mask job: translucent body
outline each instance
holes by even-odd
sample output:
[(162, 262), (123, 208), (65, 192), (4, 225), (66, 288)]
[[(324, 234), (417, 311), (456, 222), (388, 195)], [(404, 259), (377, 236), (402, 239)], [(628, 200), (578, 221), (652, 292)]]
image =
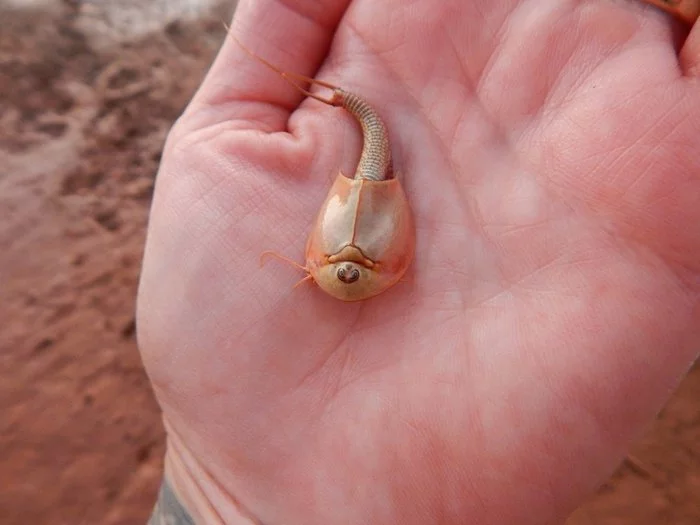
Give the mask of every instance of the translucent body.
[[(374, 297), (396, 284), (406, 272), (414, 256), (415, 248), (415, 229), (410, 207), (400, 182), (394, 173), (390, 146), (384, 122), (372, 106), (361, 97), (331, 84), (294, 73), (285, 72), (250, 51), (234, 37), (240, 46), (250, 55), (270, 68), (301, 92), (328, 105), (342, 107), (353, 115), (362, 128), (363, 148), (354, 177), (349, 178), (339, 173), (320, 210), (306, 245), (306, 265), (302, 266), (291, 260), (274, 252), (264, 252), (278, 257), (306, 271), (308, 275), (303, 281), (311, 279), (327, 294), (344, 301), (357, 301)], [(320, 85), (333, 90), (332, 97), (327, 99), (311, 93), (299, 85), (300, 81)]]
[[(396, 178), (378, 181), (359, 178), (351, 179), (339, 173), (322, 206), (308, 240), (306, 250), (306, 269), (319, 287), (332, 296), (345, 301), (357, 301), (375, 296), (389, 288), (399, 281), (409, 267), (415, 253), (415, 241), (413, 217), (401, 184)], [(352, 279), (354, 269), (359, 273), (356, 279)]]

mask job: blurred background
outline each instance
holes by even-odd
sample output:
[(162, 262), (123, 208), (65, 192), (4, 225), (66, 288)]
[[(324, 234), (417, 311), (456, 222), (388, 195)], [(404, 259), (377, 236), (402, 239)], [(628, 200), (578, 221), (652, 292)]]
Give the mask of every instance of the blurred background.
[[(199, 84), (225, 35), (221, 20), (229, 21), (237, 2), (215, 0), (0, 0), (0, 378), (0, 524), (145, 524), (154, 502), (161, 478), (164, 438), (159, 412), (141, 364), (135, 342), (134, 301), (155, 174), (166, 134)], [(567, 525), (700, 524), (700, 367), (696, 365), (656, 422), (636, 445), (628, 459), (596, 495), (572, 516)]]

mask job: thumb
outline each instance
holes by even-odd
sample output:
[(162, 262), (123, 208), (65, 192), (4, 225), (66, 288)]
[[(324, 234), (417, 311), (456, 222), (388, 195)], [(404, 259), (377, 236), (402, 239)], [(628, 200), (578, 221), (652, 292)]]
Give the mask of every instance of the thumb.
[(655, 6), (673, 15), (680, 20), (688, 24), (693, 24), (700, 14), (700, 0), (642, 0), (645, 2)]
[[(694, 78), (700, 77), (700, 24), (696, 21), (693, 26), (688, 37), (682, 47), (679, 56), (680, 65), (686, 76)], [(700, 2), (698, 2), (699, 8), (700, 10)]]
[[(230, 31), (251, 50), (283, 69), (312, 77), (326, 55), (336, 29), (348, 5), (350, 0), (289, 0), (282, 2), (275, 0), (241, 0), (234, 15)], [(254, 62), (232, 38), (227, 37), (208, 73), (185, 113), (198, 113), (199, 127), (210, 126), (223, 121), (240, 121), (247, 129), (263, 128), (268, 132), (284, 129), (290, 114), (304, 96), (294, 89), (279, 89), (281, 80), (276, 73)]]
[(697, 21), (700, 16), (700, 0), (642, 0), (645, 2), (655, 6), (670, 14), (683, 23), (692, 28), (683, 46), (679, 55), (679, 59), (680, 65), (686, 76), (695, 77), (700, 73), (700, 29)]

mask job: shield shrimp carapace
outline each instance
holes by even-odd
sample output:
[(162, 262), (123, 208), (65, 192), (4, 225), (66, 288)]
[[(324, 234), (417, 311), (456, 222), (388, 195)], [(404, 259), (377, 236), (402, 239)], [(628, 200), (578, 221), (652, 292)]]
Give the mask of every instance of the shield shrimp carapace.
[[(373, 297), (385, 291), (402, 279), (413, 259), (415, 251), (415, 229), (412, 211), (400, 181), (394, 171), (387, 129), (382, 119), (372, 106), (361, 97), (332, 84), (294, 73), (284, 72), (248, 49), (229, 32), (244, 51), (273, 70), (302, 93), (328, 105), (345, 108), (359, 122), (363, 135), (363, 149), (354, 175), (351, 179), (339, 171), (319, 212), (306, 244), (305, 265), (301, 265), (286, 257), (269, 250), (261, 255), (261, 264), (265, 256), (273, 255), (294, 265), (308, 274), (301, 282), (312, 280), (327, 294), (344, 301), (359, 301)], [(311, 93), (300, 84), (304, 83), (320, 85), (333, 91), (328, 99)]]

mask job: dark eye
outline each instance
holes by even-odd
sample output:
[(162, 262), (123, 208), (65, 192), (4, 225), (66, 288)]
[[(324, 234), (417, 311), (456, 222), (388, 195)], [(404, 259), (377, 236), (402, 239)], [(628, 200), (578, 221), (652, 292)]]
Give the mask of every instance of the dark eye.
[(337, 269), (336, 275), (339, 280), (347, 284), (355, 283), (360, 277), (360, 273), (359, 269), (355, 268), (351, 263), (347, 263)]

